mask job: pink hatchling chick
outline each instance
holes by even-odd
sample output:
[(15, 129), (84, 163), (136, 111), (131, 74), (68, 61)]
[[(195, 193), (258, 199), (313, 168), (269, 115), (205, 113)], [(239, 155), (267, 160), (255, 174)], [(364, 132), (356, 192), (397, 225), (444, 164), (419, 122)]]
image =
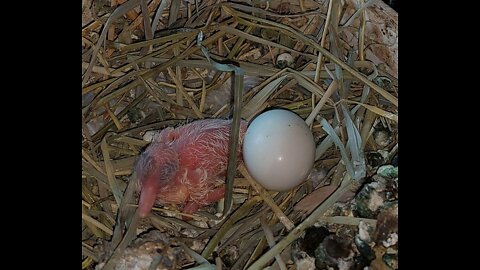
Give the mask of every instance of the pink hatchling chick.
[[(229, 137), (231, 120), (213, 119), (199, 120), (174, 129), (170, 127), (162, 130), (154, 142), (152, 142), (140, 156), (135, 167), (140, 187), (139, 213), (140, 217), (146, 217), (149, 213), (155, 202), (163, 203), (184, 204), (183, 212), (191, 214), (196, 212), (200, 207), (217, 201), (224, 197), (225, 190), (224, 185), (228, 159)], [(242, 121), (240, 127), (240, 136), (237, 160), (241, 161), (241, 152), (243, 139), (247, 128), (247, 122)]]

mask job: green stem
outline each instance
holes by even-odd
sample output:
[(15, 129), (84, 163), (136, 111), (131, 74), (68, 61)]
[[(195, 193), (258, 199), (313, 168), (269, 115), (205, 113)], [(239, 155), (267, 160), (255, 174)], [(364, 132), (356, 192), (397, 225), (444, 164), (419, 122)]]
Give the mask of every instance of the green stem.
[(223, 213), (225, 217), (230, 213), (232, 208), (233, 202), (233, 189), (234, 179), (236, 174), (237, 162), (237, 151), (239, 142), (240, 132), (241, 111), (242, 107), (243, 91), (244, 73), (236, 70), (234, 72), (234, 105), (233, 110), (234, 108), (233, 118), (230, 132), (229, 145), (229, 159), (227, 169), (227, 174), (225, 194), (225, 205)]

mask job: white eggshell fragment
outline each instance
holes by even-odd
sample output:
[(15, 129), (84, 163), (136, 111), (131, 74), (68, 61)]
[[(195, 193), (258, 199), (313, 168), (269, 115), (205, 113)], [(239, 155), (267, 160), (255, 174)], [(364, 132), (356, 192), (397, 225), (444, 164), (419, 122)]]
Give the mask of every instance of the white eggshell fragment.
[(253, 120), (250, 124), (245, 135), (243, 145), (243, 157), (246, 167), (253, 178), (264, 187), (267, 189), (277, 191), (286, 191), (298, 185), (306, 179), (313, 166), (315, 154), (315, 143), (311, 132), (304, 120), (294, 113), (287, 110), (279, 109), (275, 109), (263, 113)]

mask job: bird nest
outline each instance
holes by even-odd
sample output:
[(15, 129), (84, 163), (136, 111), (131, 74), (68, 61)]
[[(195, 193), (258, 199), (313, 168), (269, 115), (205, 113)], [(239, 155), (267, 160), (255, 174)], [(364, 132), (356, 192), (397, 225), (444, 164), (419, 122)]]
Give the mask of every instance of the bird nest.
[[(122, 0), (102, 1), (82, 0), (82, 134), (82, 235), (82, 269), (261, 269), (269, 265), (273, 269), (362, 269), (367, 266), (377, 269), (398, 269), (397, 250), (397, 171), (398, 50), (397, 13), (381, 1), (263, 0), (254, 1), (190, 0)], [(138, 197), (133, 165), (153, 132), (206, 118), (231, 118), (236, 112), (247, 121), (271, 107), (288, 109), (303, 118), (313, 133), (316, 145), (315, 165), (309, 176), (301, 185), (284, 192), (267, 191), (257, 184), (244, 169), (237, 170), (233, 188), (226, 195), (233, 199), (232, 209), (223, 216), (223, 201), (202, 208), (185, 221), (178, 205), (157, 205), (148, 218), (140, 219), (135, 214)], [(235, 87), (241, 86), (232, 69), (242, 70), (241, 108), (233, 105)]]

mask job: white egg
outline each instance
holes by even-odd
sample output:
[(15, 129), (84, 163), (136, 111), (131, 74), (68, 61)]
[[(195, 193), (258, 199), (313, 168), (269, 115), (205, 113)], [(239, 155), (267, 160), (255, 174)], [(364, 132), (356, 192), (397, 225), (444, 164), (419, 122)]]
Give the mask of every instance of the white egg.
[(245, 135), (243, 145), (243, 157), (247, 170), (255, 180), (267, 189), (277, 191), (286, 191), (298, 185), (306, 179), (313, 166), (315, 154), (315, 145), (312, 133), (306, 124), (304, 120), (294, 113), (286, 110), (276, 109), (262, 113), (250, 123)]

